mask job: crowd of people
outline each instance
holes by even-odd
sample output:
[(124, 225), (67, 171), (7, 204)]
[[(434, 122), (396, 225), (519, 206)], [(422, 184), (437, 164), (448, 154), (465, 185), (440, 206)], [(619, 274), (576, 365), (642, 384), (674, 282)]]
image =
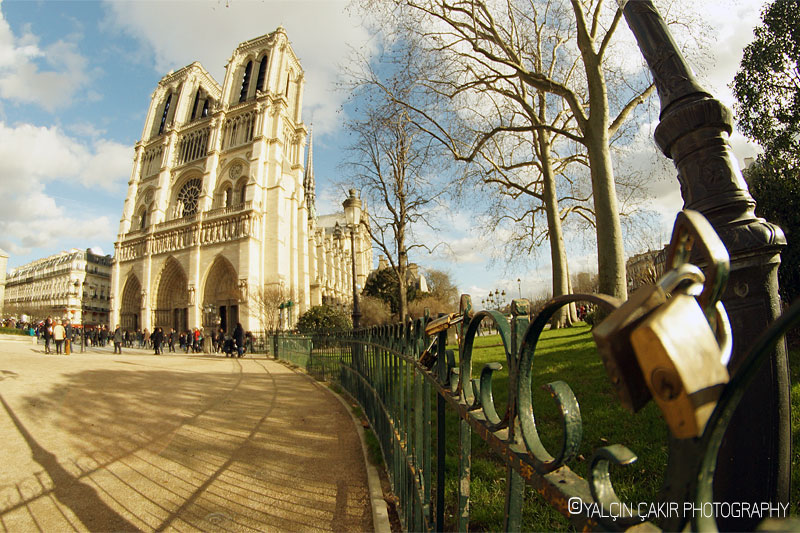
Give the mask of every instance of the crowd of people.
[[(242, 357), (248, 350), (252, 351), (253, 336), (249, 331), (245, 333), (241, 323), (237, 323), (233, 331), (227, 334), (222, 328), (207, 333), (201, 328), (193, 328), (180, 332), (171, 327), (168, 332), (159, 326), (151, 333), (147, 328), (133, 330), (121, 328), (118, 324), (112, 331), (106, 326), (87, 326), (85, 332), (86, 346), (105, 347), (111, 342), (114, 346), (114, 353), (122, 353), (122, 348), (153, 349), (155, 354), (174, 353), (178, 350), (188, 353), (203, 353), (209, 351), (213, 353), (223, 353), (228, 357)], [(84, 342), (84, 332), (82, 328), (73, 326), (68, 319), (54, 318), (49, 316), (39, 322), (19, 321), (11, 317), (0, 321), (3, 327), (19, 329), (43, 341), (46, 353), (52, 353), (53, 347), (57, 354), (62, 353), (67, 339), (73, 344)]]

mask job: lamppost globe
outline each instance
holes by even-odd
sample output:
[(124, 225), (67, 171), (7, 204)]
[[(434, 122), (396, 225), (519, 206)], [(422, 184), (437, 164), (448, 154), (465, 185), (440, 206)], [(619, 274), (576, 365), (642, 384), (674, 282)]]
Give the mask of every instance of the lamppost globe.
[(360, 222), (362, 206), (358, 191), (354, 189), (349, 189), (349, 196), (343, 203), (346, 221), (348, 225), (352, 228), (356, 226)]

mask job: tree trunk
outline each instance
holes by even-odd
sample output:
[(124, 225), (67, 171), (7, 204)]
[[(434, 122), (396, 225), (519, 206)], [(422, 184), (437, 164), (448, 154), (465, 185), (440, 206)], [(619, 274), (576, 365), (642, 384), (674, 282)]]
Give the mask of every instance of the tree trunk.
[[(535, 133), (538, 141), (542, 167), (543, 195), (547, 219), (551, 257), (552, 279), (552, 292), (554, 297), (569, 294), (567, 259), (558, 204), (557, 194), (550, 156), (550, 143), (546, 132)], [(568, 309), (562, 306), (554, 315), (550, 323), (552, 329), (568, 326), (569, 322)]]
[(624, 251), (618, 205), (614, 181), (614, 175), (610, 157), (608, 129), (609, 124), (608, 105), (606, 86), (601, 66), (595, 56), (590, 57), (583, 56), (590, 91), (590, 112), (585, 131), (591, 174), (597, 241), (599, 292), (625, 300), (627, 296)]

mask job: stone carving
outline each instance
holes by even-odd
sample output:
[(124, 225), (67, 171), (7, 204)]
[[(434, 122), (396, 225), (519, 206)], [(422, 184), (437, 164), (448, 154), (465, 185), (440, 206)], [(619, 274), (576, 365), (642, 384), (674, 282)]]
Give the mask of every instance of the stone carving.
[(230, 178), (234, 180), (238, 178), (242, 173), (243, 169), (243, 165), (242, 164), (237, 162), (230, 167), (229, 174)]

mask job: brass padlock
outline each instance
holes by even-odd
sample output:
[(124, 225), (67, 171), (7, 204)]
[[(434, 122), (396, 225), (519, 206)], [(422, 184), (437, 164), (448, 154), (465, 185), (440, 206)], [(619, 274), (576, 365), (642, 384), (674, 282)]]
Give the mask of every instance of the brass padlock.
[(729, 377), (725, 364), (730, 357), (731, 343), (730, 325), (721, 302), (717, 302), (714, 307), (716, 331), (714, 331), (697, 299), (690, 294), (675, 292), (667, 303), (650, 314), (631, 334), (631, 342), (649, 390), (660, 408), (673, 435), (681, 439), (696, 437), (701, 435)]
[[(462, 321), (464, 317), (464, 314), (451, 313), (434, 320), (428, 323), (425, 328), (425, 332), (427, 336), (432, 336), (437, 334)], [(432, 349), (437, 342), (438, 335), (431, 342), (421, 355), (419, 361), (422, 366), (431, 369), (435, 363), (437, 358), (437, 352)]]
[(642, 287), (633, 293), (627, 301), (611, 313), (600, 323), (593, 328), (592, 333), (602, 361), (622, 405), (633, 412), (638, 411), (648, 402), (651, 396), (630, 341), (630, 334), (651, 313), (660, 306), (666, 303), (668, 293), (684, 282), (701, 283), (705, 280), (702, 272), (694, 265), (684, 264), (665, 274), (657, 284)]

